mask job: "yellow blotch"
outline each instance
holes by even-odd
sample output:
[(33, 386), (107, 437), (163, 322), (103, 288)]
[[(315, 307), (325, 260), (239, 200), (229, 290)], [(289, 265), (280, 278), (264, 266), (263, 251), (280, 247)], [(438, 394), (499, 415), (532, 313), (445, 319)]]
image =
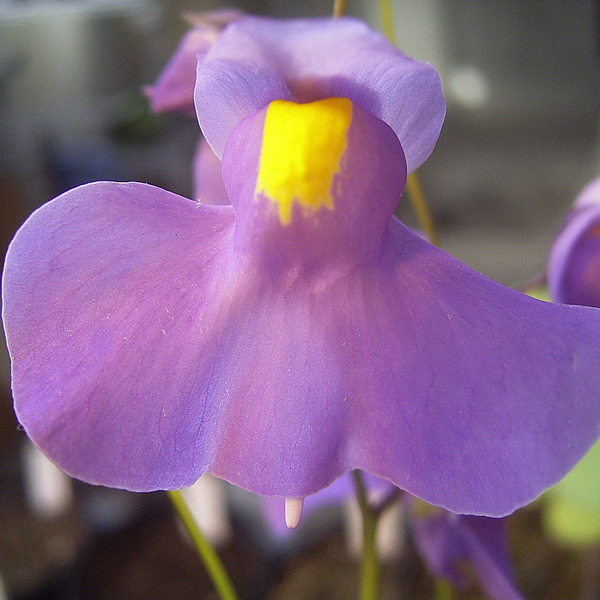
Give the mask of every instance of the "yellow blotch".
[(291, 222), (293, 202), (298, 202), (306, 209), (316, 211), (323, 207), (332, 210), (334, 206), (332, 192), (334, 175), (339, 172), (340, 162), (347, 145), (347, 134), (352, 118), (352, 104), (347, 98), (330, 98), (304, 104), (281, 100), (271, 102), (267, 110), (263, 131), (262, 146), (255, 195), (262, 194), (278, 206), (279, 217), (282, 224), (286, 225)]

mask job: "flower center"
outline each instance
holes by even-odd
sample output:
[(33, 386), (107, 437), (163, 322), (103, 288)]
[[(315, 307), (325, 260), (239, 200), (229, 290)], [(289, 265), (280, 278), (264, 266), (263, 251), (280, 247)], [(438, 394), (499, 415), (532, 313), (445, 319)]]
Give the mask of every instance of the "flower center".
[(296, 201), (308, 212), (315, 212), (323, 207), (330, 210), (334, 209), (332, 190), (335, 175), (339, 173), (341, 160), (348, 143), (348, 132), (352, 119), (352, 102), (345, 98), (330, 98), (304, 104), (281, 100), (275, 100), (269, 104), (265, 117), (258, 173), (255, 190), (255, 198), (261, 195), (277, 205), (280, 223), (287, 225), (291, 222), (293, 205)]

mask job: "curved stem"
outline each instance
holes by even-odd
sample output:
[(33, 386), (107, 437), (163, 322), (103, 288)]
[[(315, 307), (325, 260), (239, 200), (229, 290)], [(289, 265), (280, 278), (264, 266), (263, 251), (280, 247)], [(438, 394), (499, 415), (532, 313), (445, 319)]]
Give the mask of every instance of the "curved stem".
[(346, 10), (346, 6), (347, 0), (334, 0), (333, 15), (334, 19), (340, 17), (344, 15)]
[(454, 596), (452, 583), (442, 579), (435, 579), (435, 600), (453, 600)]
[(189, 534), (204, 565), (214, 585), (221, 600), (239, 600), (224, 566), (217, 553), (213, 547), (201, 531), (188, 508), (184, 500), (180, 490), (167, 491), (171, 501), (182, 523)]
[(413, 209), (416, 214), (419, 224), (425, 234), (426, 238), (431, 244), (438, 245), (438, 237), (435, 225), (426, 201), (416, 172), (412, 172), (407, 179), (406, 186)]
[(363, 549), (361, 569), (361, 575), (360, 600), (375, 600), (379, 597), (380, 579), (380, 572), (376, 546), (376, 532), (378, 516), (369, 505), (365, 486), (361, 475), (359, 471), (355, 470), (352, 473), (358, 502), (362, 517), (363, 525)]
[(391, 2), (391, 0), (380, 0), (380, 8), (382, 27), (383, 32), (390, 42), (396, 45), (395, 35), (393, 23), (393, 12)]
[[(439, 245), (437, 232), (417, 175), (414, 171), (407, 178), (406, 186), (411, 204), (416, 215), (420, 226), (429, 242), (435, 245)], [(385, 35), (392, 44), (396, 45), (396, 38), (394, 28), (394, 20), (391, 0), (379, 0), (382, 28)]]

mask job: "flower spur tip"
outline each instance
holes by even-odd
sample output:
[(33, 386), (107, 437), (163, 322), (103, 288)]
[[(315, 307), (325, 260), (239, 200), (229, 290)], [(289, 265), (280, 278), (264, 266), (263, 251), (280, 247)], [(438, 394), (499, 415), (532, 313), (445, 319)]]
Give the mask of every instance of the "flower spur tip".
[(293, 529), (297, 527), (300, 521), (301, 516), (304, 502), (304, 498), (285, 498), (285, 517), (286, 525), (289, 529)]

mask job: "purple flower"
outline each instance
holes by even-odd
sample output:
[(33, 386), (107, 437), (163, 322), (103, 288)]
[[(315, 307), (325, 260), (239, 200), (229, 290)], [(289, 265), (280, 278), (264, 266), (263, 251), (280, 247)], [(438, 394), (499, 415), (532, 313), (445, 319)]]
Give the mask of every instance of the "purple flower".
[(461, 568), (465, 563), (469, 565), (487, 596), (493, 600), (524, 600), (515, 583), (504, 532), (505, 520), (484, 517), (457, 515), (427, 506), (424, 512), (419, 503), (412, 500), (409, 504), (410, 522), (417, 548), (428, 568), (435, 577), (450, 580), (455, 586), (464, 587), (468, 582), (468, 578)]
[(555, 302), (600, 307), (600, 179), (597, 179), (584, 188), (576, 200), (572, 210), (555, 240), (550, 254), (548, 268), (548, 283), (550, 295)]
[(204, 57), (219, 34), (227, 25), (243, 16), (241, 11), (229, 9), (203, 13), (191, 13), (187, 15), (187, 20), (194, 26), (182, 39), (170, 61), (162, 72), (154, 86), (147, 86), (144, 90), (145, 95), (149, 98), (151, 109), (157, 113), (172, 111), (178, 111), (189, 114), (194, 116), (194, 102), (193, 98), (195, 82), (195, 75), (198, 62)]
[(418, 237), (392, 216), (409, 170), (419, 165), (433, 148), (444, 112), (439, 80), (432, 68), (407, 58), (364, 25), (351, 19), (283, 22), (248, 18), (230, 24), (216, 40), (198, 71), (196, 99), (200, 123), (209, 142), (223, 155), (223, 179), (233, 206), (205, 206), (141, 183), (95, 183), (67, 192), (35, 212), (17, 234), (9, 249), (4, 274), (4, 320), (13, 366), (13, 389), (18, 417), (35, 443), (65, 471), (89, 482), (141, 491), (189, 486), (205, 471), (262, 495), (301, 498), (322, 489), (349, 469), (360, 468), (430, 502), (460, 513), (503, 515), (530, 501), (560, 478), (597, 438), (600, 424), (600, 314), (596, 309), (566, 307), (540, 302), (490, 281)]

